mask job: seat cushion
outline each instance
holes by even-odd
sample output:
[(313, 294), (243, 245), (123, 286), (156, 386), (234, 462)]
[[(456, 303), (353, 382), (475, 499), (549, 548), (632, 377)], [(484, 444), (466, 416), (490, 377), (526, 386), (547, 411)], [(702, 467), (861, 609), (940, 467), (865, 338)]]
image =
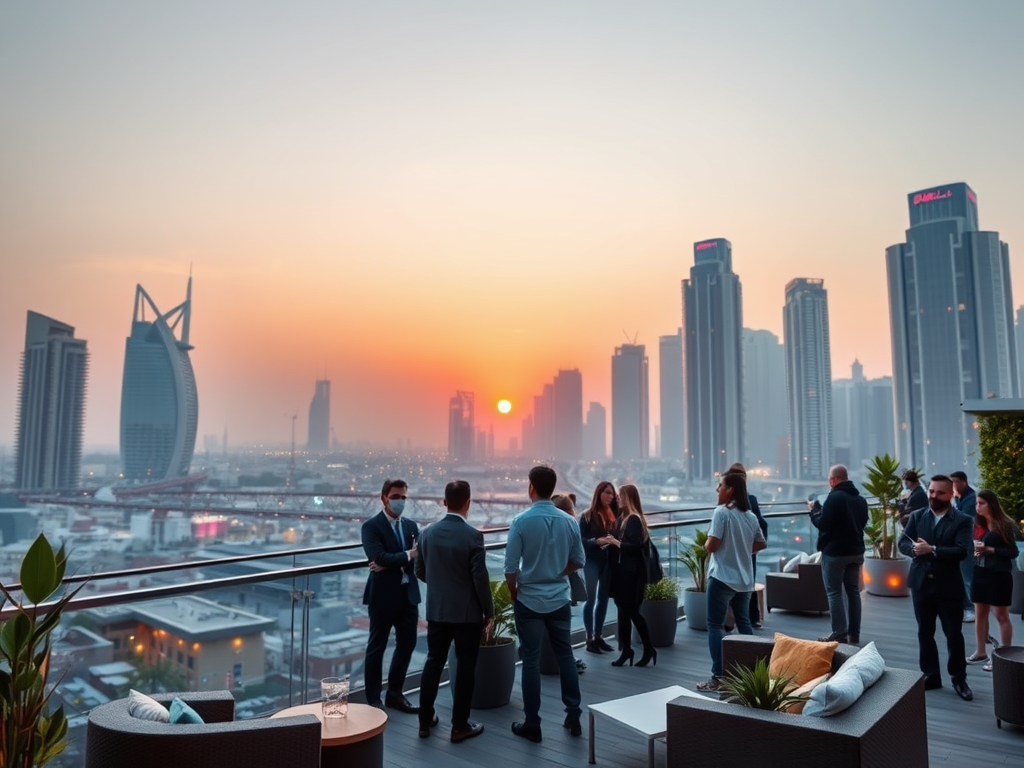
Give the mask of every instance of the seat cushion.
[(833, 656), (838, 643), (813, 641), (789, 637), (781, 633), (775, 633), (774, 644), (769, 663), (769, 671), (772, 676), (793, 677), (796, 685), (800, 686), (831, 671)]
[(884, 672), (884, 661), (875, 647), (873, 641), (847, 660), (829, 681), (812, 690), (802, 713), (809, 716), (828, 717), (837, 714), (852, 706), (866, 689), (878, 681)]
[(170, 722), (173, 724), (204, 724), (202, 717), (190, 706), (179, 697), (176, 696), (172, 701), (169, 710)]
[(130, 716), (137, 719), (166, 723), (170, 721), (170, 715), (168, 709), (151, 697), (132, 689), (131, 688), (128, 700), (127, 711)]

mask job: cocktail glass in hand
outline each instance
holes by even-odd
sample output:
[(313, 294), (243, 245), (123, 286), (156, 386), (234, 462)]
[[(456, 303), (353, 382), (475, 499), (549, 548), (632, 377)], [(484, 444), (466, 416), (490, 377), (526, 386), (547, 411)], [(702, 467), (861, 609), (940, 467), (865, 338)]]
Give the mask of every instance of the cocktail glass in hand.
[(321, 680), (322, 715), (326, 718), (343, 717), (347, 716), (348, 704), (349, 678), (329, 677)]

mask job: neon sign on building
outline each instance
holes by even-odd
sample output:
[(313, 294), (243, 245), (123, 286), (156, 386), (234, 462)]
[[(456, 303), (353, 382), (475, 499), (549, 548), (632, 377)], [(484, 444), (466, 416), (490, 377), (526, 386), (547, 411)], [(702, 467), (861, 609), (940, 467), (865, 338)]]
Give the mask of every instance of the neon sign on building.
[(698, 251), (717, 247), (717, 241), (705, 241), (695, 245), (695, 251)]
[(968, 198), (971, 203), (977, 204), (977, 199), (975, 193), (971, 190), (967, 188), (967, 194)]
[(923, 203), (927, 203), (951, 197), (953, 193), (952, 190), (944, 190), (946, 191), (939, 190), (914, 194), (913, 205), (918, 205)]

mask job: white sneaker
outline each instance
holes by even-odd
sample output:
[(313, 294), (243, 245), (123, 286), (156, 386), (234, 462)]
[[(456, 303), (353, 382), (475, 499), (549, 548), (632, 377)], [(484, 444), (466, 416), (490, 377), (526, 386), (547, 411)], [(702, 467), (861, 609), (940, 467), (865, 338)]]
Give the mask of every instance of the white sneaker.
[(963, 623), (974, 623), (976, 618), (974, 610), (965, 610), (963, 616)]

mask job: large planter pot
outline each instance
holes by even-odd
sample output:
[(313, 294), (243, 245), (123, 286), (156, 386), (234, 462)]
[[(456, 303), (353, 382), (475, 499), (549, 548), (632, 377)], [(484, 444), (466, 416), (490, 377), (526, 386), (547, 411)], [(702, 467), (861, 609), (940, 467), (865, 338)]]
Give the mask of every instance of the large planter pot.
[(1009, 610), (1011, 616), (1020, 616), (1024, 611), (1024, 573), (1017, 569), (1015, 564), (1011, 570), (1013, 586), (1011, 604)]
[(684, 611), (686, 622), (690, 629), (694, 630), (703, 631), (707, 631), (707, 597), (706, 592), (697, 592), (691, 587), (685, 589), (683, 593)]
[[(474, 693), (470, 705), (474, 709), (493, 709), (508, 705), (510, 701), (515, 679), (516, 664), (518, 660), (518, 646), (512, 638), (498, 638), (499, 645), (480, 647), (476, 665)], [(457, 664), (453, 648), (449, 654), (449, 668), (453, 679), (457, 672)]]
[[(674, 644), (677, 624), (678, 608), (678, 598), (668, 600), (645, 600), (641, 605), (640, 614), (646, 621), (649, 629), (652, 644), (656, 647), (667, 647)], [(639, 642), (639, 638), (634, 630), (634, 639)]]
[(863, 569), (863, 580), (865, 589), (869, 594), (888, 597), (903, 597), (909, 595), (908, 578), (912, 559), (904, 557), (894, 560), (886, 560), (873, 557), (865, 557)]

